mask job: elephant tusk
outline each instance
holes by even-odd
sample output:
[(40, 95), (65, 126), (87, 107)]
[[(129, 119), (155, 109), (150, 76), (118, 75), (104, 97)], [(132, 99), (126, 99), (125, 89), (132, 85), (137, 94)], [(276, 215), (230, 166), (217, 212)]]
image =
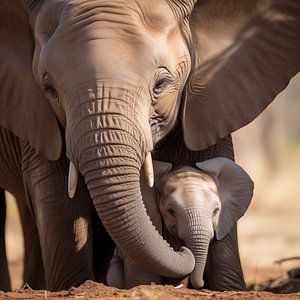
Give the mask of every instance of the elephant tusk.
[(69, 169), (68, 182), (68, 194), (71, 199), (74, 197), (76, 191), (79, 174), (78, 170), (77, 169), (73, 162), (70, 161)]
[(154, 183), (154, 179), (153, 164), (151, 154), (151, 152), (149, 152), (146, 157), (144, 163), (144, 170), (146, 178), (147, 183), (149, 187), (153, 187)]

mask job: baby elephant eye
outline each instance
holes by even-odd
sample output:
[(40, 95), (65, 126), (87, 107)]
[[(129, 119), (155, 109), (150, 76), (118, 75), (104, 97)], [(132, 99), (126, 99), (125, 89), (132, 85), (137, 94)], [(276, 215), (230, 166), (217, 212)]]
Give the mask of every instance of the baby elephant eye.
[(175, 218), (176, 216), (175, 210), (172, 208), (168, 208), (167, 213), (168, 211), (168, 213), (171, 217)]
[(44, 76), (43, 81), (44, 87), (44, 91), (47, 96), (57, 101), (58, 101), (58, 93), (54, 87), (52, 80), (49, 74), (47, 72)]
[(212, 217), (215, 218), (216, 218), (217, 215), (220, 209), (218, 208), (216, 208), (213, 212), (213, 213)]

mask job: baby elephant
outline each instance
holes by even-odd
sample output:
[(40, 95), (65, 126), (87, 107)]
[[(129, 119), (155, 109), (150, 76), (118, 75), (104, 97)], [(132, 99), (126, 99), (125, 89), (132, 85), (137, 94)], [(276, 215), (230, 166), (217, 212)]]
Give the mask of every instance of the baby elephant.
[[(215, 235), (218, 240), (223, 238), (230, 230), (232, 226), (246, 211), (252, 198), (254, 185), (248, 174), (240, 167), (232, 161), (225, 158), (216, 158), (195, 164), (197, 168), (184, 167), (171, 171), (172, 166), (168, 163), (154, 162), (155, 180), (155, 189), (149, 189), (142, 178), (141, 182), (144, 202), (149, 216), (157, 229), (170, 244), (173, 248), (177, 249), (184, 245), (188, 247), (193, 253), (195, 258), (195, 267), (189, 278), (192, 288), (200, 288), (204, 286), (203, 275), (210, 242)], [(107, 277), (108, 285), (120, 288), (130, 288), (134, 286), (153, 282), (158, 284), (166, 281), (158, 275), (143, 269), (117, 248), (111, 261)]]

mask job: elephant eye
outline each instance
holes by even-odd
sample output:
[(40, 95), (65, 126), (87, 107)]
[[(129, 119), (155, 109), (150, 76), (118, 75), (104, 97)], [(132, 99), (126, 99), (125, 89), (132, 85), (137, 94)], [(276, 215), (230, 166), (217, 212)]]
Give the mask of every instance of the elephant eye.
[(56, 100), (57, 102), (59, 101), (58, 94), (58, 93), (54, 87), (52, 80), (49, 74), (47, 72), (44, 76), (43, 80), (44, 90), (45, 94), (52, 99)]
[(158, 80), (155, 84), (154, 89), (153, 87), (153, 91), (156, 95), (157, 94), (163, 93), (162, 92), (167, 83), (168, 82), (166, 78), (162, 78)]
[(217, 218), (216, 217), (219, 211), (219, 208), (216, 208), (213, 212), (213, 218)]
[(172, 78), (170, 73), (167, 69), (163, 68), (161, 68), (159, 75), (158, 75), (153, 88), (153, 94), (157, 96), (162, 93), (167, 86), (172, 82)]
[(172, 208), (168, 208), (167, 211), (169, 215), (173, 218), (177, 217), (176, 216), (175, 210)]

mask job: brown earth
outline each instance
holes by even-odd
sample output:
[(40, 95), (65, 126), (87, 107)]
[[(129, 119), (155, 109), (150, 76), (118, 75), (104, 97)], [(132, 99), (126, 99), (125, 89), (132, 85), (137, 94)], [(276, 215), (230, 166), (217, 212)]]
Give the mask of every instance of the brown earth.
[(177, 300), (182, 299), (187, 300), (202, 299), (200, 300), (213, 299), (263, 299), (267, 300), (278, 299), (300, 299), (300, 293), (296, 294), (282, 295), (263, 292), (213, 292), (206, 290), (200, 290), (200, 291), (182, 288), (181, 289), (177, 289), (171, 286), (141, 286), (128, 290), (121, 290), (114, 288), (109, 288), (101, 284), (98, 284), (91, 281), (88, 281), (77, 288), (72, 288), (68, 291), (54, 292), (53, 293), (45, 291), (33, 291), (29, 289), (21, 289), (16, 292), (2, 293), (0, 291), (0, 300), (13, 299), (52, 299), (90, 299), (113, 300), (121, 299), (140, 300)]

